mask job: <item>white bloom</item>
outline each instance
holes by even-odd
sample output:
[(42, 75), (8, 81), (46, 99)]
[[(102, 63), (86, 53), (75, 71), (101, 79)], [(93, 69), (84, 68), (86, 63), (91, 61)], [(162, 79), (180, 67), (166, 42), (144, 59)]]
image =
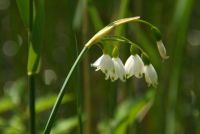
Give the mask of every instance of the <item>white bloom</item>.
[(148, 84), (148, 86), (153, 85), (155, 88), (157, 86), (158, 82), (158, 77), (156, 72), (152, 64), (148, 64), (150, 65), (145, 65), (144, 69), (145, 79)]
[(125, 64), (125, 69), (127, 78), (129, 78), (134, 75), (136, 76), (134, 77), (141, 78), (144, 70), (143, 71), (144, 65), (144, 64), (142, 60), (138, 54), (134, 55), (131, 55), (127, 60)]
[(113, 79), (114, 79), (114, 64), (110, 56), (106, 54), (104, 54), (99, 58), (92, 64), (91, 65), (92, 67), (96, 67), (96, 70), (95, 71), (101, 70), (106, 76), (105, 78), (106, 80), (110, 78)]
[(159, 52), (161, 57), (164, 59), (168, 59), (170, 57), (168, 56), (167, 56), (165, 47), (162, 41), (162, 40), (158, 41), (157, 40), (157, 44), (158, 50)]
[(122, 81), (125, 81), (126, 79), (126, 75), (125, 71), (124, 66), (120, 58), (116, 57), (118, 58), (112, 58), (114, 65), (115, 73), (114, 80), (117, 80), (118, 78)]

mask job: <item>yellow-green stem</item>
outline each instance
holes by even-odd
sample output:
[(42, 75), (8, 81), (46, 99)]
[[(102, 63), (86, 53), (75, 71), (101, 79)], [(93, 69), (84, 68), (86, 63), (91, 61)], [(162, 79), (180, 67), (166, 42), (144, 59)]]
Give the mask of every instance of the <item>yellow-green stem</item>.
[(84, 47), (75, 61), (68, 74), (61, 88), (56, 101), (54, 105), (49, 118), (44, 131), (44, 134), (49, 134), (50, 132), (56, 117), (56, 115), (57, 113), (62, 100), (63, 99), (66, 88), (65, 88), (67, 85), (70, 78), (72, 74), (75, 69), (75, 68), (83, 56), (83, 55), (86, 51), (89, 48), (85, 47)]

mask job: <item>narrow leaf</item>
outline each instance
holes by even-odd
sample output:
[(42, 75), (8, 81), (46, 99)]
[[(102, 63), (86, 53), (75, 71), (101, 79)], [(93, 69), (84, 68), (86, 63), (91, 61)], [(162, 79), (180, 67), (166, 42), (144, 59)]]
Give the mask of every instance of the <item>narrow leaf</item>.
[(29, 5), (28, 7), (29, 3), (29, 0), (16, 0), (20, 15), (25, 26), (26, 27), (28, 28), (29, 22)]
[(29, 47), (28, 64), (28, 73), (29, 75), (33, 73), (37, 73), (39, 72), (40, 64), (40, 55), (41, 47), (43, 43), (44, 24), (45, 12), (45, 2), (44, 0), (39, 0), (35, 9), (35, 17), (33, 25), (32, 38), (32, 44), (31, 42)]

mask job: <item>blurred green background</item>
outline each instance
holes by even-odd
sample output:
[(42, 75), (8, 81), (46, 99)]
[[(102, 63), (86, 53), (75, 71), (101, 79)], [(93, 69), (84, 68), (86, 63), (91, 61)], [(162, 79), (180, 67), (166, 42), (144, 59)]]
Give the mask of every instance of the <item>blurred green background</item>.
[[(68, 89), (59, 110), (55, 124), (52, 130), (52, 134), (77, 134), (79, 126), (77, 115), (77, 98), (81, 101), (83, 116), (83, 129), (85, 134), (190, 134), (200, 134), (200, 68), (200, 11), (200, 0), (94, 0), (59, 0), (61, 1), (45, 0), (45, 22), (43, 26), (44, 32), (42, 36), (41, 57), (42, 62), (40, 71), (36, 76), (36, 121), (37, 133), (42, 133), (57, 95), (62, 84), (71, 66), (84, 45), (95, 33), (106, 25), (115, 20), (126, 17), (139, 16), (143, 19), (153, 24), (159, 28), (162, 34), (163, 40), (170, 58), (163, 63), (157, 51), (155, 41), (152, 37), (149, 29), (143, 25), (131, 24), (116, 29), (113, 34), (118, 35), (122, 35), (139, 44), (147, 51), (159, 77), (159, 84), (157, 88), (148, 88), (144, 79), (131, 78), (124, 83), (120, 81), (112, 82), (104, 80), (104, 75), (100, 72), (96, 72), (90, 66), (102, 53), (98, 47), (92, 47), (89, 52), (85, 56), (73, 75), (67, 88)], [(5, 134), (27, 134), (29, 129), (28, 97), (27, 78), (28, 42), (27, 30), (20, 15), (20, 12), (16, 0), (0, 0), (0, 88), (0, 133)], [(129, 49), (125, 44), (120, 49), (120, 57), (124, 63), (129, 55)], [(78, 97), (77, 92), (82, 95)], [(38, 1), (41, 0), (36, 0), (36, 8)], [(26, 11), (21, 11), (26, 14)]]

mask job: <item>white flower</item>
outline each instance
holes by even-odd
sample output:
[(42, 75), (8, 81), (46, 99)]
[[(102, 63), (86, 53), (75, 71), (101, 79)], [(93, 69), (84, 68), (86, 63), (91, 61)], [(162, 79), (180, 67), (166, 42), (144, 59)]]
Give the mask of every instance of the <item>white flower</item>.
[(167, 56), (165, 47), (162, 41), (163, 40), (159, 40), (158, 42), (157, 40), (157, 47), (160, 55), (163, 59), (167, 59), (170, 57), (168, 56)]
[(150, 65), (145, 65), (144, 67), (144, 71), (145, 79), (148, 84), (148, 86), (153, 85), (155, 88), (157, 86), (158, 82), (158, 77), (156, 72), (152, 64), (148, 64)]
[(114, 64), (111, 58), (108, 54), (104, 54), (99, 58), (92, 64), (91, 65), (92, 67), (96, 67), (96, 70), (95, 71), (101, 70), (106, 76), (105, 78), (106, 80), (110, 78), (113, 79), (114, 79)]
[(126, 75), (125, 71), (124, 66), (120, 58), (116, 57), (118, 58), (112, 58), (114, 65), (115, 72), (114, 79), (115, 80), (119, 79), (118, 78), (122, 81), (125, 81), (126, 79)]
[(142, 60), (138, 54), (134, 55), (131, 55), (127, 60), (125, 64), (125, 69), (127, 78), (129, 78), (134, 75), (136, 76), (134, 77), (141, 78), (144, 70), (143, 71), (144, 65), (144, 64)]

